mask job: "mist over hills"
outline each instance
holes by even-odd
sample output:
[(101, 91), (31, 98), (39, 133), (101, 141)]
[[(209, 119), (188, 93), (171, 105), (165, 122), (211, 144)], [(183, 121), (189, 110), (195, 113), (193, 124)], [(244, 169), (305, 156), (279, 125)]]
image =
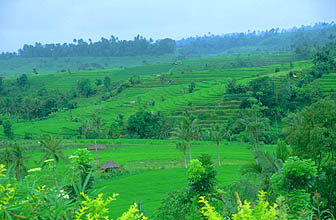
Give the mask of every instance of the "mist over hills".
[(139, 35), (135, 36), (133, 40), (122, 40), (117, 37), (112, 35), (109, 39), (102, 37), (99, 41), (94, 42), (90, 39), (86, 41), (82, 39), (74, 39), (72, 43), (57, 43), (43, 44), (36, 42), (35, 45), (25, 45), (15, 53), (6, 52), (0, 53), (0, 59), (6, 59), (14, 57), (23, 57), (27, 58), (36, 57), (113, 57), (136, 56), (146, 55), (155, 56), (167, 54), (179, 54), (178, 58), (183, 59), (192, 54), (213, 54), (224, 53), (228, 54), (236, 52), (241, 53), (266, 52), (277, 51), (288, 51), (296, 49), (303, 46), (316, 46), (323, 45), (336, 35), (336, 26), (333, 21), (332, 23), (318, 23), (308, 26), (294, 27), (288, 30), (276, 28), (263, 31), (249, 31), (246, 33), (234, 33), (219, 35), (213, 35), (209, 33), (203, 36), (191, 37), (175, 41), (175, 40), (168, 38), (158, 40), (148, 39)]

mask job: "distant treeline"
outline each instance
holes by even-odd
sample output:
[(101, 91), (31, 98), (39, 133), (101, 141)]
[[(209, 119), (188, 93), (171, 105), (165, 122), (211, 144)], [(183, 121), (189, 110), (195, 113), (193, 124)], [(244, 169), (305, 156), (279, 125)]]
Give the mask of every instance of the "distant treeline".
[(277, 28), (264, 31), (256, 31), (245, 33), (238, 33), (222, 35), (211, 35), (210, 33), (207, 35), (187, 38), (177, 41), (177, 46), (181, 55), (196, 54), (213, 54), (225, 52), (237, 52), (233, 49), (239, 49), (244, 52), (244, 47), (249, 53), (254, 50), (255, 51), (282, 51), (301, 50), (308, 46), (320, 46), (326, 44), (332, 38), (336, 36), (336, 24), (332, 23), (317, 23), (312, 26), (302, 26), (298, 28), (295, 27), (287, 30), (281, 30)]
[(176, 42), (173, 40), (168, 38), (160, 40), (154, 42), (152, 39), (149, 40), (139, 35), (132, 40), (119, 40), (117, 37), (111, 36), (110, 39), (103, 38), (99, 41), (93, 43), (90, 38), (88, 43), (82, 39), (74, 39), (73, 43), (67, 44), (68, 43), (47, 44), (35, 43), (35, 45), (24, 45), (23, 48), (18, 50), (18, 53), (4, 53), (0, 54), (0, 58), (23, 57), (72, 57), (81, 56), (104, 57), (117, 57), (126, 56), (149, 55), (161, 55), (175, 52), (176, 48)]
[(243, 51), (247, 51), (248, 53), (262, 51), (286, 51), (297, 50), (296, 52), (308, 55), (307, 51), (309, 47), (317, 47), (325, 44), (336, 36), (336, 23), (320, 23), (310, 26), (303, 26), (286, 30), (274, 29), (263, 31), (256, 31), (245, 33), (237, 33), (221, 35), (208, 35), (193, 37), (176, 41), (168, 38), (155, 41), (151, 39), (148, 40), (138, 34), (133, 40), (121, 40), (112, 35), (109, 39), (104, 38), (94, 43), (90, 38), (88, 43), (82, 39), (74, 39), (72, 43), (43, 44), (39, 43), (35, 43), (35, 45), (24, 45), (22, 49), (19, 49), (17, 53), (0, 53), (0, 59), (5, 59), (13, 57), (78, 57), (82, 56), (101, 57), (116, 57), (146, 55), (160, 55), (178, 52), (180, 60), (191, 54), (213, 54), (227, 52), (228, 54)]

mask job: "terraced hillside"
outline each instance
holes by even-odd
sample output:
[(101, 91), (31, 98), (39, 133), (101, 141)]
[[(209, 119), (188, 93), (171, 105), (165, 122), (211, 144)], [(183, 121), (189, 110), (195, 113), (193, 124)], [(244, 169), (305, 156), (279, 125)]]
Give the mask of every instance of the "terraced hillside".
[(336, 96), (336, 73), (332, 73), (330, 74), (326, 74), (322, 76), (323, 77), (315, 81), (319, 82), (320, 86), (321, 89), (324, 94), (324, 95), (331, 96)]
[[(125, 79), (139, 72), (141, 79), (141, 83), (126, 89), (117, 95), (103, 102), (99, 97), (95, 97), (78, 99), (80, 107), (71, 111), (52, 113), (47, 120), (35, 121), (18, 121), (14, 126), (15, 135), (19, 137), (23, 137), (25, 132), (29, 130), (35, 137), (46, 132), (56, 133), (62, 135), (74, 135), (80, 124), (87, 120), (95, 113), (99, 114), (107, 124), (111, 123), (116, 120), (118, 115), (122, 113), (126, 121), (128, 116), (134, 113), (140, 108), (144, 108), (149, 111), (157, 112), (160, 111), (172, 117), (178, 117), (186, 110), (190, 111), (199, 118), (199, 122), (203, 127), (207, 127), (216, 121), (223, 121), (236, 116), (239, 111), (239, 105), (244, 96), (240, 95), (231, 95), (225, 94), (225, 85), (227, 81), (232, 78), (236, 79), (240, 83), (245, 83), (252, 79), (264, 76), (268, 76), (277, 79), (288, 74), (289, 71), (294, 71), (299, 70), (303, 67), (309, 65), (308, 61), (294, 62), (294, 67), (292, 68), (289, 63), (256, 67), (234, 68), (207, 70), (201, 70), (185, 72), (170, 71), (172, 64), (166, 64), (154, 65), (146, 67), (137, 67), (125, 69), (118, 69), (94, 71), (89, 71), (74, 73), (64, 73), (52, 75), (47, 75), (35, 76), (30, 78), (32, 83), (38, 85), (38, 82), (44, 82), (46, 88), (57, 88), (66, 90), (73, 88), (76, 81), (83, 78), (94, 79), (102, 79), (106, 76), (120, 80)], [(195, 82), (195, 89), (191, 94), (188, 90), (189, 86), (191, 82)], [(275, 72), (276, 67), (280, 69), (280, 72)]]

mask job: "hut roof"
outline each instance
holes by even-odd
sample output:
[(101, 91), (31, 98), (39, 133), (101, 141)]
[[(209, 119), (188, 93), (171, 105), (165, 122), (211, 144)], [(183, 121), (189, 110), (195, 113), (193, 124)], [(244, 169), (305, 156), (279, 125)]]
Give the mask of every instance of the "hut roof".
[(104, 162), (104, 163), (100, 165), (100, 168), (106, 169), (107, 168), (119, 168), (120, 166), (120, 165), (113, 161), (108, 161)]
[(88, 147), (88, 150), (96, 150), (97, 147), (97, 150), (105, 150), (106, 148), (106, 146), (102, 145), (92, 145)]

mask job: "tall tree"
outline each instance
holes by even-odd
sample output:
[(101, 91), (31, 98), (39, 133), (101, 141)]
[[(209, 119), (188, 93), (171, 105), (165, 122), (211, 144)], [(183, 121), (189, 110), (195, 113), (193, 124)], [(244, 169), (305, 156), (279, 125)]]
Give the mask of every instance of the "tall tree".
[(242, 111), (241, 118), (238, 120), (238, 124), (239, 123), (245, 127), (245, 136), (249, 139), (251, 144), (252, 144), (255, 155), (257, 152), (257, 147), (260, 142), (260, 138), (266, 135), (267, 133), (270, 129), (270, 121), (268, 118), (264, 117), (264, 113), (263, 112), (268, 108), (264, 106), (254, 98), (251, 97), (249, 100), (251, 104), (251, 108), (247, 108)]
[(284, 120), (285, 124), (284, 130), (287, 136), (286, 140), (288, 141), (292, 148), (292, 154), (296, 155), (303, 159), (308, 158), (312, 159), (317, 166), (318, 178), (318, 185), (316, 188), (322, 196), (322, 197), (327, 198), (327, 207), (330, 209), (335, 209), (336, 205), (335, 196), (336, 198), (336, 185), (331, 183), (336, 181), (335, 171), (336, 173), (336, 162), (335, 164), (336, 154), (336, 105), (335, 101), (328, 99), (322, 99), (298, 112), (297, 114), (292, 114)]
[(17, 77), (17, 82), (20, 88), (23, 88), (27, 86), (28, 84), (28, 78), (26, 74), (22, 74), (18, 79)]
[(197, 119), (193, 119), (191, 115), (187, 114), (186, 114), (179, 125), (175, 130), (173, 133), (174, 134), (174, 138), (178, 140), (185, 141), (187, 144), (189, 152), (189, 155), (190, 161), (192, 160), (191, 151), (190, 141), (192, 140), (195, 128), (196, 128)]
[(187, 146), (185, 142), (186, 141), (181, 141), (176, 143), (176, 148), (179, 150), (183, 152), (184, 156), (184, 160), (185, 168), (186, 168), (188, 167), (186, 159), (186, 150)]
[(105, 75), (104, 81), (104, 85), (106, 89), (106, 91), (109, 91), (111, 88), (111, 81), (110, 77), (106, 76)]
[[(56, 170), (56, 162), (57, 164), (60, 160), (61, 159), (65, 160), (65, 157), (60, 145), (62, 141), (63, 140), (58, 139), (54, 136), (49, 134), (50, 135), (44, 135), (40, 141), (42, 149), (44, 150), (44, 154), (42, 156), (40, 160), (40, 163), (45, 161), (47, 159), (53, 159), (53, 167), (54, 179), (56, 187), (58, 188), (58, 184)], [(45, 165), (45, 164), (46, 163), (42, 164)]]
[(15, 176), (17, 180), (21, 180), (26, 174), (27, 173), (27, 169), (25, 165), (25, 161), (29, 158), (23, 154), (25, 151), (23, 147), (18, 145), (19, 144), (14, 143), (9, 145), (11, 149), (11, 163), (13, 167), (13, 173)]
[(101, 136), (101, 127), (105, 125), (105, 124), (101, 117), (100, 116), (99, 117), (96, 113), (92, 115), (91, 122), (92, 126), (96, 131), (95, 141), (96, 153), (96, 164), (98, 168), (98, 162), (99, 164), (98, 157), (98, 151), (96, 141), (97, 136), (99, 139)]
[[(322, 164), (321, 163), (336, 159), (336, 104), (333, 100), (323, 99), (305, 108), (295, 115), (292, 114), (284, 120), (285, 124), (284, 130), (287, 134), (287, 140), (291, 145), (295, 154), (301, 157), (308, 157), (313, 159), (318, 166), (318, 170), (319, 172)], [(297, 120), (298, 117), (301, 120)]]
[(4, 120), (6, 121), (2, 121), (4, 122), (2, 123), (5, 136), (9, 139), (12, 139), (14, 135), (13, 131), (12, 130), (12, 125), (10, 121), (8, 120)]
[(213, 125), (209, 131), (212, 142), (213, 140), (217, 145), (218, 162), (219, 166), (221, 166), (220, 155), (220, 148), (219, 150), (220, 141), (222, 140), (223, 136), (221, 132), (220, 126), (217, 123)]

